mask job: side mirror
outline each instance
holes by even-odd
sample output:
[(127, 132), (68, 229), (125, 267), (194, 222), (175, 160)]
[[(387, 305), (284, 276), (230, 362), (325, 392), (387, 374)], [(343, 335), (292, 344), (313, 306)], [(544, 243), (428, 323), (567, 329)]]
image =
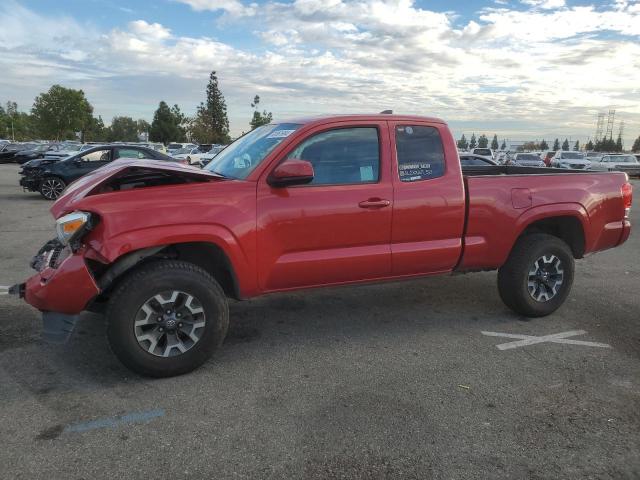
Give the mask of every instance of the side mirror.
[(297, 185), (307, 184), (313, 180), (314, 176), (314, 172), (312, 164), (307, 161), (299, 159), (288, 159), (278, 165), (272, 172), (268, 179), (268, 184), (274, 187), (283, 187)]

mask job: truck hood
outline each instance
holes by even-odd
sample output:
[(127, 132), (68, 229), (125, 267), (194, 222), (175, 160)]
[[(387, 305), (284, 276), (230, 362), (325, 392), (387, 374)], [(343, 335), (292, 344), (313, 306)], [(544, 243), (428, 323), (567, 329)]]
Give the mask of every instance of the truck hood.
[(128, 188), (144, 188), (144, 186), (151, 186), (201, 181), (221, 180), (225, 177), (199, 168), (167, 161), (149, 160), (119, 159), (84, 176), (69, 185), (59, 199), (55, 202), (50, 211), (55, 219), (74, 210), (76, 204), (89, 195)]

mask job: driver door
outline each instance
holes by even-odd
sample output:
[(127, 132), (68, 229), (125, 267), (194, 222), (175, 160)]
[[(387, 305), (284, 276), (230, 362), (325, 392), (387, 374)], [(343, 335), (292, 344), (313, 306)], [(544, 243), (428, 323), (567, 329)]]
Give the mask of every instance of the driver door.
[[(258, 265), (258, 283), (264, 292), (295, 288), (344, 283), (387, 277), (391, 274), (391, 254), (390, 247), (393, 192), (390, 175), (390, 152), (386, 122), (365, 122), (361, 125), (317, 127), (287, 153), (272, 164), (259, 181), (257, 201)], [(284, 187), (272, 187), (267, 182), (268, 174), (285, 158), (296, 158), (310, 162), (314, 169), (314, 179), (310, 184)]]

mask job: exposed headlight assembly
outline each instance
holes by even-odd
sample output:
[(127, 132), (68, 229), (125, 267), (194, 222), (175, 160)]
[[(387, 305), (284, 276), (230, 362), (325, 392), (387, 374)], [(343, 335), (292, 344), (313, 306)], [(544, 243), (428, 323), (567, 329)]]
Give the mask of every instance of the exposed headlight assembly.
[(64, 245), (72, 244), (70, 245), (75, 249), (73, 243), (80, 239), (82, 235), (91, 229), (91, 214), (87, 212), (77, 211), (63, 216), (56, 221), (56, 229), (58, 240)]

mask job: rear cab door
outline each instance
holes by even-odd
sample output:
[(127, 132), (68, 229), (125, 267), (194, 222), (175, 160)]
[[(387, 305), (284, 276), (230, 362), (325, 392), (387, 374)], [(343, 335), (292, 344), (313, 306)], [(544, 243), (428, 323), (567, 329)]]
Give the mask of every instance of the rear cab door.
[(405, 121), (389, 121), (392, 150), (393, 212), (391, 246), (393, 276), (416, 275), (452, 271), (460, 259), (465, 218), (465, 195), (462, 174), (454, 141), (446, 124), (412, 119)]
[[(334, 122), (318, 125), (307, 131), (301, 139), (295, 141), (272, 163), (259, 180), (257, 188), (258, 280), (263, 292), (310, 286), (344, 283), (387, 277), (391, 274), (390, 244), (393, 190), (390, 175), (390, 152), (387, 121), (361, 121), (354, 122)], [(291, 158), (305, 160), (313, 164), (315, 177), (310, 184), (276, 188), (267, 183), (268, 174), (282, 161)]]

